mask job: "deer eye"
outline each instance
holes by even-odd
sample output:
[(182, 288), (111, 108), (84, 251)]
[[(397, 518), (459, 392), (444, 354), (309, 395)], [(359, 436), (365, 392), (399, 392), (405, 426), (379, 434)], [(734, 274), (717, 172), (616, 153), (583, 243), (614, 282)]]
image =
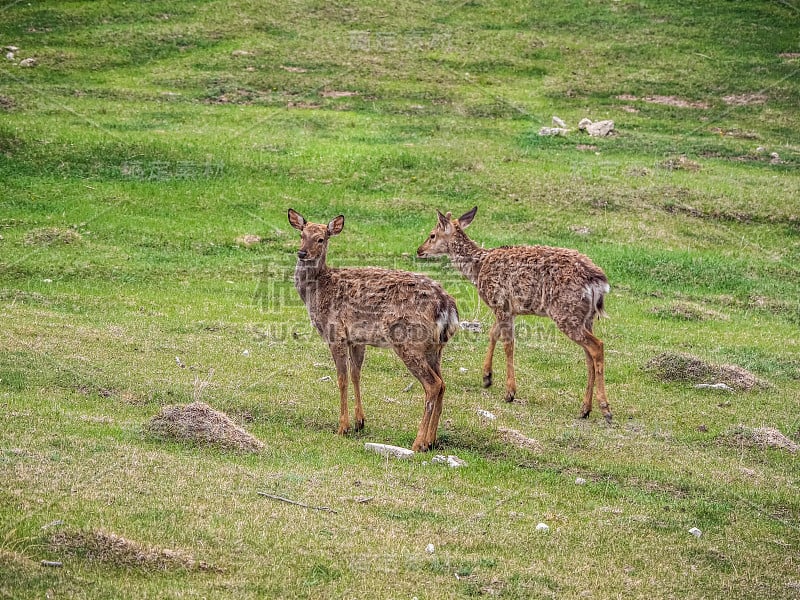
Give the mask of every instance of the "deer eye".
[(435, 233), (431, 233), (430, 238), (431, 240), (435, 239), (436, 236)]
[(321, 243), (320, 244), (324, 242), (324, 238), (319, 238), (317, 241), (317, 243)]

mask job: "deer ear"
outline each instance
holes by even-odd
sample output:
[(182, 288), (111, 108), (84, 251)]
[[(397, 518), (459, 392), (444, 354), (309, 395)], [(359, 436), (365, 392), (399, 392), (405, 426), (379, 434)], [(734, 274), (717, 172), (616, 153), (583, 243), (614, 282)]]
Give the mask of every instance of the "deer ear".
[(327, 227), (328, 234), (331, 236), (338, 235), (343, 230), (344, 224), (344, 215), (339, 215), (330, 222)]
[(459, 216), (458, 222), (462, 228), (466, 228), (470, 225), (474, 218), (477, 212), (477, 205), (475, 207), (460, 217)]
[(302, 231), (306, 224), (306, 221), (303, 216), (291, 208), (288, 208), (288, 219), (291, 226), (297, 230)]
[(451, 226), (450, 219), (450, 212), (446, 215), (442, 214), (438, 209), (437, 211), (439, 226), (441, 229), (447, 232)]

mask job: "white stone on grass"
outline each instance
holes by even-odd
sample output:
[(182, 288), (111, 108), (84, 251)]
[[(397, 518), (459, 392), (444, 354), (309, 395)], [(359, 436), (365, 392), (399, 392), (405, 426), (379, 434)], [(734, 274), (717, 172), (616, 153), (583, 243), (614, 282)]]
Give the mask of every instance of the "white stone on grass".
[(400, 459), (407, 459), (411, 457), (415, 454), (412, 450), (401, 447), (391, 445), (376, 443), (365, 443), (364, 448), (365, 450), (377, 453), (384, 456), (397, 458)]

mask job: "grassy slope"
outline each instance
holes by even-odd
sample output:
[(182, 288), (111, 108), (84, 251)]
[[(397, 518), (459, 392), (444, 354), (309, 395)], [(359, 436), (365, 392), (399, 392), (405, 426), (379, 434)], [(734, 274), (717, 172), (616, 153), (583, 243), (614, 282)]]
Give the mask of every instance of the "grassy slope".
[[(794, 597), (798, 596), (798, 461), (786, 452), (732, 447), (716, 440), (735, 423), (773, 426), (790, 435), (798, 431), (800, 287), (800, 158), (797, 61), (778, 54), (799, 51), (796, 12), (781, 3), (565, 3), (556, 10), (539, 3), (399, 3), (393, 9), (317, 2), (149, 3), (17, 3), (0, 14), (1, 39), (40, 61), (32, 70), (4, 63), (0, 131), (0, 401), (2, 405), (0, 519), (0, 595), (7, 596), (196, 597), (457, 597), (495, 592), (510, 597)], [(287, 205), (318, 221), (344, 212), (347, 230), (331, 244), (331, 263), (384, 265), (431, 272), (457, 297), (463, 318), (492, 322), (471, 288), (444, 265), (409, 258), (434, 223), (433, 208), (460, 211), (479, 205), (473, 236), (488, 245), (527, 242), (577, 247), (605, 268), (612, 282), (611, 319), (597, 325), (608, 350), (608, 384), (617, 424), (574, 421), (585, 374), (582, 355), (544, 320), (521, 319), (517, 367), (521, 402), (505, 406), (500, 389), (481, 390), (479, 371), (486, 336), (462, 334), (446, 350), (447, 399), (437, 452), (457, 454), (471, 465), (462, 471), (433, 468), (421, 456), (408, 463), (386, 462), (359, 450), (365, 440), (410, 445), (421, 409), (419, 389), (390, 353), (372, 350), (365, 369), (367, 431), (351, 438), (335, 438), (336, 406), (329, 359), (290, 283), (296, 237), (284, 220)], [(216, 370), (203, 399), (244, 422), (269, 448), (257, 458), (157, 442), (142, 434), (142, 424), (164, 404), (191, 400), (197, 378)], [(223, 573), (151, 573), (54, 554), (41, 527), (56, 518), (73, 528), (104, 529), (156, 546), (180, 548), (225, 569)], [(774, 384), (769, 390), (725, 396), (657, 382), (641, 370), (646, 360), (667, 348), (748, 367)], [(611, 139), (539, 138), (535, 132), (555, 113), (573, 125), (582, 117), (615, 119), (619, 135)], [(544, 444), (539, 454), (510, 447), (475, 416), (478, 407)], [(333, 515), (275, 503), (254, 495), (260, 489), (339, 510)], [(673, 96), (705, 104), (706, 108), (679, 108), (617, 97)], [(80, 233), (80, 241), (43, 243), (51, 227)], [(728, 105), (723, 97), (762, 92), (765, 103)], [(232, 241), (242, 233), (258, 233), (265, 241), (247, 250)], [(667, 168), (681, 154), (701, 165), (699, 171)], [(680, 318), (676, 302), (700, 307), (701, 318)], [(41, 558), (64, 559), (63, 570), (42, 569)], [(540, 520), (552, 526), (549, 535), (534, 532)], [(686, 534), (693, 525), (705, 531), (699, 540)], [(327, 97), (330, 91), (358, 92), (357, 96)]]

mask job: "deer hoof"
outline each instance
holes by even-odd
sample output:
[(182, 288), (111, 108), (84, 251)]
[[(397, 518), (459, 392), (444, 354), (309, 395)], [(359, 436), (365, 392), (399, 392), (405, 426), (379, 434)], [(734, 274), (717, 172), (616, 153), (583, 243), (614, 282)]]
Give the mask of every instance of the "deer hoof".
[(604, 415), (605, 420), (608, 424), (612, 424), (612, 420), (613, 416), (612, 413), (609, 412)]
[(514, 401), (515, 397), (515, 392), (507, 392), (505, 396), (505, 402), (506, 402), (510, 403)]
[(349, 427), (340, 426), (337, 431), (337, 435), (343, 436), (348, 434), (349, 432)]
[(420, 442), (415, 441), (412, 445), (411, 449), (415, 452), (425, 452), (430, 448), (427, 444)]
[(590, 415), (591, 409), (587, 409), (589, 410), (582, 410), (580, 414), (580, 418), (583, 419), (588, 419)]
[(364, 429), (365, 421), (364, 419), (359, 419), (361, 420), (356, 420), (354, 427), (354, 432), (358, 432)]
[(484, 375), (483, 378), (483, 382), (482, 384), (484, 388), (489, 388), (492, 384), (492, 374), (490, 371), (489, 373)]

